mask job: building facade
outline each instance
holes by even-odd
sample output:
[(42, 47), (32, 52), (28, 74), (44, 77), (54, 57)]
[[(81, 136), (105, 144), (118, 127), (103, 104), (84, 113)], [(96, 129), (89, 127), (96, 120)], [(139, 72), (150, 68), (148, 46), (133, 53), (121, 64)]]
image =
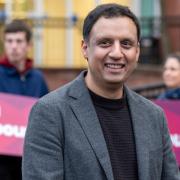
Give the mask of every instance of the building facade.
[[(170, 0), (114, 0), (57, 0), (37, 0), (0, 0), (0, 25), (7, 22), (14, 18), (21, 18), (29, 20), (33, 30), (33, 48), (31, 54), (35, 60), (35, 64), (37, 67), (58, 68), (82, 68), (86, 67), (86, 60), (83, 59), (80, 46), (82, 37), (82, 29), (83, 19), (92, 8), (99, 4), (113, 2), (129, 6), (138, 17), (140, 19), (142, 32), (142, 55), (140, 61), (144, 63), (153, 63), (158, 64), (160, 60), (158, 54), (161, 49), (163, 49), (162, 45), (172, 45), (172, 50), (176, 50), (180, 47), (177, 40), (174, 44), (172, 41), (164, 41), (161, 35), (170, 36), (170, 40), (175, 40), (175, 35), (179, 36), (178, 32), (179, 28), (175, 30), (169, 29), (166, 34), (162, 34), (161, 11), (162, 1), (164, 4), (163, 9), (164, 15), (180, 15), (178, 5), (179, 1), (175, 0), (170, 4)], [(157, 59), (150, 57), (155, 54)], [(163, 48), (167, 50), (167, 48)]]

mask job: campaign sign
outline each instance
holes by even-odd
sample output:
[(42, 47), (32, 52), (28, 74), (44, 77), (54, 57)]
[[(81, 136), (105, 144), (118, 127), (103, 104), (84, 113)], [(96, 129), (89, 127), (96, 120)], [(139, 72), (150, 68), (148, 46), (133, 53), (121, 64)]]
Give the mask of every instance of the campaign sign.
[(0, 93), (0, 154), (14, 156), (22, 156), (23, 145), (26, 128), (29, 114), (30, 110), (33, 105), (37, 100), (36, 98), (33, 98), (25, 96), (15, 95), (4, 93)]
[[(0, 154), (8, 155), (13, 156), (22, 156), (23, 145), (25, 133), (27, 125), (29, 113), (32, 107), (38, 99), (25, 96), (15, 95), (4, 93), (0, 93)], [(174, 151), (178, 162), (180, 166), (180, 109), (179, 111), (180, 105), (180, 101), (172, 101), (164, 100), (166, 101), (155, 100), (153, 102), (160, 106), (164, 109), (167, 119)]]
[(166, 115), (168, 125), (172, 142), (173, 143), (173, 147), (176, 157), (178, 163), (180, 166), (180, 101), (178, 100), (156, 100), (155, 103), (163, 108)]

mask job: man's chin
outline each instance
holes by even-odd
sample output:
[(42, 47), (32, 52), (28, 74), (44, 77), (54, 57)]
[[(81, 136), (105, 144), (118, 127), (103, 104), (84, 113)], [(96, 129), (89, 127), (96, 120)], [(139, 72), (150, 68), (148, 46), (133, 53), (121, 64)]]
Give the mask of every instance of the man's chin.
[(19, 63), (20, 62), (19, 58), (9, 58), (9, 62), (13, 64)]
[(108, 79), (106, 80), (107, 84), (108, 84), (113, 87), (114, 85), (114, 87), (121, 86), (122, 86), (122, 84), (126, 81), (123, 79)]
[(125, 81), (125, 77), (123, 76), (108, 76), (110, 77), (106, 77), (105, 80), (109, 83), (116, 84), (120, 84)]

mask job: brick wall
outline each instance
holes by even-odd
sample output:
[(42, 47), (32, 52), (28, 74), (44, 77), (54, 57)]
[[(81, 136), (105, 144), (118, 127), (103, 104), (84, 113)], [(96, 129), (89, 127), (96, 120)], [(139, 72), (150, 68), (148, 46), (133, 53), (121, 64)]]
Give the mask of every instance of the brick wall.
[[(151, 84), (155, 83), (162, 82), (161, 73), (161, 67), (151, 66), (142, 66), (141, 64), (141, 66), (137, 68), (128, 80), (126, 84), (130, 87), (132, 88), (142, 86), (147, 84)], [(47, 69), (41, 69), (43, 72), (48, 85), (50, 90), (53, 90), (67, 83), (75, 78), (83, 69), (51, 69), (45, 68)]]

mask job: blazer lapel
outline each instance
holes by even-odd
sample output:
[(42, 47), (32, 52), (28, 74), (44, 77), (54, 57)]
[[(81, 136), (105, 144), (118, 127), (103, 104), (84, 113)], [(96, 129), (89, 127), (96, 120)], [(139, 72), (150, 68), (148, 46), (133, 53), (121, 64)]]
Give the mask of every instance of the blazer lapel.
[(83, 129), (85, 134), (95, 153), (105, 173), (108, 180), (113, 180), (113, 176), (112, 169), (109, 156), (108, 151), (106, 144), (101, 127), (98, 119), (93, 105), (88, 91), (83, 80), (82, 79), (78, 83), (74, 83), (75, 86), (71, 90), (69, 94), (74, 99), (71, 103), (71, 107)]
[(149, 130), (148, 125), (145, 120), (145, 114), (148, 115), (148, 114), (143, 111), (143, 104), (142, 106), (141, 102), (137, 101), (131, 93), (130, 90), (126, 89), (127, 91), (127, 95), (129, 107), (132, 119), (133, 128), (135, 137), (136, 150), (137, 156), (137, 160), (138, 170), (139, 180), (144, 180), (144, 179), (148, 180), (149, 178), (149, 153), (148, 149), (149, 145), (148, 144), (149, 140), (148, 135)]

